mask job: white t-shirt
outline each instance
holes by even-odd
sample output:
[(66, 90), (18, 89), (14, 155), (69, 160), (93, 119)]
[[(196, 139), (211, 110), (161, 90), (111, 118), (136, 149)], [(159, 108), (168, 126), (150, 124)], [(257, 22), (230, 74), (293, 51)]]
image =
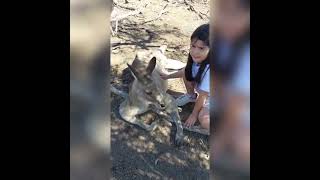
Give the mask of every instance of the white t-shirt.
[[(202, 78), (202, 79), (200, 84), (196, 84), (196, 88), (206, 92), (210, 93), (210, 66), (208, 63), (207, 66), (205, 68), (201, 78)], [(192, 75), (194, 79), (199, 70), (200, 66), (195, 63), (193, 63), (192, 68)]]
[[(206, 100), (204, 106), (210, 109), (210, 100), (209, 102), (210, 96), (210, 64), (207, 64), (202, 74), (201, 84), (196, 84), (196, 89), (199, 89), (208, 93), (209, 93), (209, 95)], [(193, 78), (195, 78), (199, 70), (200, 66), (195, 63), (193, 63), (192, 68), (192, 74)]]

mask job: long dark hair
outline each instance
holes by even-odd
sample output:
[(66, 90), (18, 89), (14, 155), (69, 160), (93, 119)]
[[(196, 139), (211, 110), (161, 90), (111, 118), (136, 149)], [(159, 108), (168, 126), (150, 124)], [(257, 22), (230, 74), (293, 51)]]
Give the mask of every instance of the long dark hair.
[[(206, 58), (200, 65), (198, 72), (194, 78), (193, 79), (192, 72), (192, 64), (194, 63), (189, 51), (188, 57), (187, 66), (186, 64), (185, 73), (186, 79), (189, 81), (194, 81), (198, 84), (201, 83), (201, 78), (207, 65), (208, 63), (209, 65), (209, 59), (210, 49), (209, 52)], [(209, 33), (209, 24), (204, 24), (200, 26), (199, 26), (192, 34), (190, 39), (192, 43), (193, 40), (199, 40), (203, 41), (206, 46), (210, 47)]]

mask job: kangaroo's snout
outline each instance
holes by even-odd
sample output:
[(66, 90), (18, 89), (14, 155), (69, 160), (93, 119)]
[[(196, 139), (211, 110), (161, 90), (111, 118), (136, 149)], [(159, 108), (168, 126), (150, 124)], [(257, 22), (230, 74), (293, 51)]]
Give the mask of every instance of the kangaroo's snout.
[(161, 108), (165, 108), (165, 104), (162, 103), (160, 104)]

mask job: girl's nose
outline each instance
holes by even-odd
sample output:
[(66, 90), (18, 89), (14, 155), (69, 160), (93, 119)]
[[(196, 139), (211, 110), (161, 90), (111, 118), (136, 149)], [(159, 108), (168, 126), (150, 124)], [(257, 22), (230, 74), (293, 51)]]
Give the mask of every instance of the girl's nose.
[(200, 51), (199, 53), (199, 50), (195, 49), (193, 51), (192, 49), (192, 54), (195, 55), (199, 55)]

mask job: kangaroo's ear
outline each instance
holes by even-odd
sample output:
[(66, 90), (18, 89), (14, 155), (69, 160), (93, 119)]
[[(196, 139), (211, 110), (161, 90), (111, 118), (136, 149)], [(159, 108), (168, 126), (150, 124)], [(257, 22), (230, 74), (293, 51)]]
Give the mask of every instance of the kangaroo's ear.
[(137, 79), (138, 79), (139, 74), (136, 70), (136, 69), (132, 67), (132, 66), (127, 63), (127, 65), (132, 73), (132, 74), (136, 80)]
[(146, 70), (146, 73), (150, 75), (153, 71), (156, 65), (156, 57), (153, 57), (150, 61)]

